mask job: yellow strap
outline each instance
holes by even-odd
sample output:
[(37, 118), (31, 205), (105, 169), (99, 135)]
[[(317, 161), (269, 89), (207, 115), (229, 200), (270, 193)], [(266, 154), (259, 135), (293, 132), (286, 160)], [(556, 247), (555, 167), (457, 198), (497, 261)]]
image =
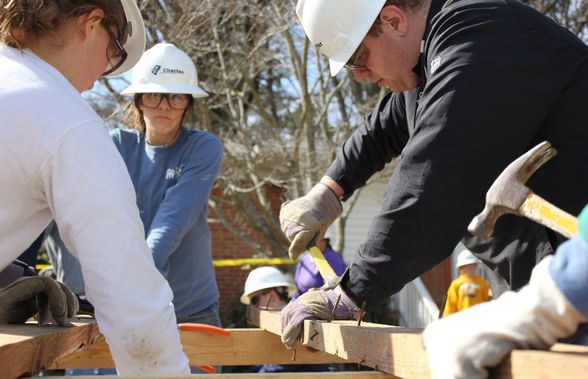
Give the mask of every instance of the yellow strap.
[[(231, 267), (247, 265), (286, 265), (295, 264), (296, 262), (289, 258), (244, 258), (242, 259), (222, 259), (213, 261), (213, 265), (216, 267)], [(50, 267), (50, 264), (37, 264), (35, 269), (40, 270), (46, 267)]]

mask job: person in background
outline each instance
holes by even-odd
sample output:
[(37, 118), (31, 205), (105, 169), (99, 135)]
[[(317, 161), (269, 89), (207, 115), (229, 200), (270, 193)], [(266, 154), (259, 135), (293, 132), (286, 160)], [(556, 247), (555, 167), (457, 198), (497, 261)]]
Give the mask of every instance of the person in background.
[[(431, 376), (436, 379), (456, 378), (479, 379), (488, 378), (488, 368), (498, 365), (513, 349), (546, 349), (553, 345), (558, 339), (572, 335), (580, 323), (588, 321), (588, 275), (586, 271), (588, 264), (588, 205), (578, 217), (578, 234), (558, 248), (555, 255), (544, 258), (534, 269), (529, 283), (518, 292), (509, 291), (503, 294), (496, 300), (473, 307), (429, 324), (423, 334), (423, 342), (427, 353)], [(584, 339), (581, 343), (588, 346), (588, 341)]]
[[(131, 83), (121, 94), (134, 97), (130, 109), (129, 130), (118, 129), (111, 131), (111, 136), (126, 165), (135, 189), (139, 209), (145, 232), (144, 236), (156, 266), (168, 281), (174, 294), (173, 302), (178, 322), (190, 322), (221, 326), (217, 302), (219, 296), (212, 259), (211, 236), (207, 221), (209, 199), (212, 187), (222, 165), (223, 145), (217, 137), (205, 131), (187, 129), (181, 125), (192, 108), (195, 98), (208, 96), (206, 92), (199, 87), (196, 67), (189, 56), (171, 43), (159, 43), (146, 51), (132, 71)], [(67, 255), (59, 242), (51, 244), (50, 255), (54, 258)], [(70, 266), (68, 275), (73, 279), (79, 276), (79, 267)], [(59, 231), (55, 229), (51, 232), (52, 241), (59, 241)], [(65, 263), (56, 259), (56, 265)]]
[[(290, 283), (279, 269), (269, 266), (263, 266), (255, 269), (250, 272), (245, 282), (244, 291), (240, 298), (241, 303), (247, 305), (268, 310), (280, 310), (289, 302), (290, 298), (296, 290), (296, 286)], [(291, 372), (299, 371), (296, 365), (264, 364), (260, 365), (252, 366), (250, 372), (263, 373)]]
[(280, 310), (288, 303), (291, 297), (296, 292), (296, 286), (289, 282), (283, 273), (277, 268), (270, 266), (263, 266), (255, 269), (250, 272), (246, 280), (244, 287), (244, 291), (240, 298), (242, 304), (255, 306), (261, 309)]
[[(86, 285), (86, 294), (95, 307), (96, 319), (109, 347), (118, 372), (123, 375), (180, 376), (189, 374), (188, 360), (180, 344), (170, 286), (156, 268), (145, 241), (134, 190), (124, 163), (113, 144), (102, 120), (79, 93), (90, 88), (99, 77), (124, 73), (137, 62), (145, 48), (145, 31), (140, 12), (134, 0), (0, 0), (0, 114), (6, 122), (0, 123), (3, 135), (0, 142), (0, 269), (6, 267), (30, 245), (54, 219), (67, 246), (72, 249), (80, 262)], [(22, 322), (26, 314), (15, 315), (12, 311), (25, 309), (35, 294), (47, 294), (53, 317), (59, 325), (65, 325), (72, 312), (66, 312), (74, 300), (53, 278), (27, 275), (0, 289), (0, 322)]]
[[(320, 288), (324, 285), (324, 281), (319, 272), (318, 268), (312, 259), (309, 252), (305, 252), (299, 257), (294, 278), (297, 290), (292, 299), (295, 299), (312, 288)], [(322, 252), (325, 258), (337, 276), (341, 276), (347, 267), (340, 254), (333, 249), (330, 242), (333, 237), (333, 229), (329, 228), (325, 234), (324, 238), (317, 241), (316, 245)]]
[(478, 270), (478, 261), (469, 250), (465, 249), (459, 253), (456, 264), (459, 275), (451, 284), (447, 292), (447, 298), (443, 314), (444, 317), (483, 302), (490, 300), (490, 290), (488, 282), (479, 275)]
[[(240, 298), (241, 303), (247, 305), (266, 310), (280, 310), (289, 302), (291, 297), (296, 292), (296, 286), (290, 283), (282, 272), (277, 268), (270, 266), (263, 266), (255, 269), (250, 272), (246, 280), (243, 293)], [(328, 364), (306, 364), (298, 365), (264, 364), (251, 367), (251, 372), (264, 373), (295, 372), (317, 372), (330, 370)]]

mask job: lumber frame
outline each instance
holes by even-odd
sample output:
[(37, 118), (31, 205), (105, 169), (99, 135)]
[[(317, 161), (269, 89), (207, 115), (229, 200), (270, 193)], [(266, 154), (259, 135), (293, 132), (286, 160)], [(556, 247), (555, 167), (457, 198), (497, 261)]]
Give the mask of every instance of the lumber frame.
[[(140, 379), (214, 379), (282, 379), (317, 379), (317, 372), (304, 373), (302, 372), (294, 373), (268, 373), (224, 374), (194, 374), (187, 376), (163, 377), (145, 376)], [(393, 375), (377, 372), (372, 372), (359, 371), (355, 372), (320, 372), (320, 378), (335, 379), (399, 379)], [(138, 377), (118, 376), (75, 376), (75, 379), (135, 379)], [(51, 379), (71, 379), (71, 376), (51, 376)]]
[(74, 352), (83, 350), (103, 339), (95, 323), (80, 322), (71, 327), (39, 326), (32, 323), (21, 325), (0, 325), (0, 366), (2, 370), (2, 377), (13, 378), (34, 374), (50, 366), (55, 360)]
[[(363, 323), (359, 327), (355, 321), (337, 321), (305, 320), (304, 325), (304, 332), (301, 345), (336, 355), (349, 361), (358, 363), (401, 378), (430, 378), (425, 351), (422, 346), (420, 333), (423, 329), (411, 329), (377, 324)], [(564, 377), (588, 377), (588, 348), (562, 344), (557, 344), (549, 351), (523, 350), (515, 350), (498, 366), (490, 371), (490, 378), (511, 378), (515, 379), (540, 377), (544, 379), (550, 378), (557, 379)], [(249, 322), (275, 334), (281, 334), (281, 326), (279, 312), (252, 309), (249, 313)]]
[[(348, 363), (345, 359), (313, 349), (303, 348), (297, 354), (296, 361), (292, 362), (292, 354), (281, 342), (279, 336), (260, 329), (227, 329), (231, 335), (225, 336), (201, 332), (180, 331), (180, 336), (184, 351), (188, 357), (191, 365), (254, 365), (262, 363), (280, 364)], [(115, 367), (106, 342), (102, 341), (87, 349), (56, 360), (50, 368), (55, 369), (66, 368)]]

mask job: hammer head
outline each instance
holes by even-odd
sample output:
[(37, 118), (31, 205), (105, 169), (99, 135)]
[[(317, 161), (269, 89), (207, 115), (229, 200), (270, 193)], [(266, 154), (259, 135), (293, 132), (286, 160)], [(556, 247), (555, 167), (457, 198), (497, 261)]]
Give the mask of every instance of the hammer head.
[(531, 191), (525, 184), (532, 174), (540, 167), (557, 153), (556, 149), (551, 146), (549, 142), (544, 141), (521, 156), (514, 161), (502, 172), (489, 189), (486, 195), (486, 203), (485, 207), (481, 213), (474, 217), (468, 226), (468, 230), (475, 235), (481, 238), (487, 239), (492, 235), (496, 221), (501, 216), (506, 213), (510, 213), (520, 215), (519, 209)]

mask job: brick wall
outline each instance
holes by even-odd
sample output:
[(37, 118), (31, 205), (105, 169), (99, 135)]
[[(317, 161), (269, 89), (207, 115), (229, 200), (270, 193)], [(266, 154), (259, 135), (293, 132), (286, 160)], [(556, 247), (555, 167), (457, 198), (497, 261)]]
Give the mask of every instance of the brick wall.
[[(231, 267), (216, 267), (215, 272), (220, 294), (219, 304), (221, 316), (224, 326), (240, 326), (242, 315), (246, 307), (239, 302), (239, 298), (243, 291), (245, 281), (249, 272), (258, 266), (233, 266)], [(212, 252), (214, 260), (225, 259), (251, 258), (255, 253), (245, 243), (227, 229), (220, 223), (210, 223), (212, 238)], [(238, 224), (241, 230), (256, 242), (263, 245), (263, 240), (243, 219), (236, 211), (228, 206), (221, 205), (222, 213), (234, 224)], [(267, 190), (277, 221), (279, 207), (282, 201), (282, 189), (268, 185)], [(218, 190), (213, 192), (213, 197), (222, 196)], [(212, 219), (216, 218), (215, 212), (211, 210), (209, 216)]]

